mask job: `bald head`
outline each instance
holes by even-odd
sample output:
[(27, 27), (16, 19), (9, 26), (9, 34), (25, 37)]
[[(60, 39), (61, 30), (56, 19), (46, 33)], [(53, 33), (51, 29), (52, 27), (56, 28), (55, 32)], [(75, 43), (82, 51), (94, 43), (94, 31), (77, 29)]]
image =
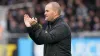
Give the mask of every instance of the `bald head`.
[(47, 4), (45, 8), (45, 18), (46, 16), (45, 20), (49, 21), (53, 21), (54, 20), (58, 17), (60, 16), (61, 10), (60, 5), (56, 2), (51, 2)]
[(51, 2), (46, 5), (50, 5), (54, 11), (57, 11), (60, 16), (61, 10), (61, 9), (60, 5), (56, 2)]

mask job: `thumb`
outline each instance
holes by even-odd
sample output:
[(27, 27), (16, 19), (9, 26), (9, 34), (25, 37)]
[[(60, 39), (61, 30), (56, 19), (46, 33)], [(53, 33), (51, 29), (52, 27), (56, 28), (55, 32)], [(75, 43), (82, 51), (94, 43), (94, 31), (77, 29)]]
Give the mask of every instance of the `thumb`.
[(37, 21), (37, 18), (35, 17), (31, 18)]
[(34, 19), (37, 21), (37, 18)]

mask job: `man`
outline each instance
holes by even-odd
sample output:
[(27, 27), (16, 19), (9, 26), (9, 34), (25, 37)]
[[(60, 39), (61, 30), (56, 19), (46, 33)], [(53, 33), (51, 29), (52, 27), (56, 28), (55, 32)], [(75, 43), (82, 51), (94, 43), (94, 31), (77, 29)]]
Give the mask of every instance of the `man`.
[(46, 29), (44, 31), (42, 28), (40, 24), (38, 22), (37, 24), (37, 19), (35, 18), (30, 18), (26, 13), (24, 16), (24, 21), (27, 28), (29, 34), (32, 39), (32, 41), (33, 39), (35, 43), (41, 45), (39, 44), (44, 44), (44, 56), (71, 56), (71, 32), (69, 27), (66, 23), (65, 21), (64, 23), (64, 21), (61, 17), (60, 15), (61, 11), (60, 5), (56, 2), (51, 2), (47, 4), (45, 8), (45, 20), (48, 21), (48, 24)]

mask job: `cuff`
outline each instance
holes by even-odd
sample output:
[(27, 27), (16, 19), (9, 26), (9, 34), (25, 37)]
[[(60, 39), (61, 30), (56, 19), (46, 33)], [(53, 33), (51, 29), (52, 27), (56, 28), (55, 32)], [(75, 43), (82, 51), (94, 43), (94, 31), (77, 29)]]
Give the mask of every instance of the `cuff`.
[(43, 27), (39, 24), (37, 22), (36, 24), (31, 26), (32, 27), (26, 27), (28, 32), (34, 31), (35, 32)]

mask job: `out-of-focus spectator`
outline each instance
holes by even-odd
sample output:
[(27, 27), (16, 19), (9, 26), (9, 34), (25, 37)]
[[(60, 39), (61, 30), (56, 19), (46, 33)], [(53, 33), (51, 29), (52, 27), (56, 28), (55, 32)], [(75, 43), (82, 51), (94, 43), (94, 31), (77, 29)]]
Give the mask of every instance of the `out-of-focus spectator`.
[(88, 16), (85, 21), (85, 26), (84, 26), (86, 31), (91, 31), (91, 23), (92, 19)]
[(94, 18), (94, 23), (95, 23), (93, 27), (94, 29), (94, 31), (96, 31), (100, 30), (100, 18), (96, 16)]
[(82, 16), (83, 18), (83, 19), (87, 17), (88, 15), (87, 11), (88, 13), (88, 8), (84, 5), (82, 1), (84, 0), (75, 0), (76, 4), (78, 7), (76, 9), (76, 15), (78, 16)]
[(69, 19), (73, 14), (73, 12), (72, 8), (68, 7), (67, 10), (66, 8), (64, 14), (65, 12), (65, 17), (66, 15)]
[(44, 11), (40, 4), (36, 4), (35, 9), (35, 15), (38, 19), (39, 18), (44, 16)]
[(96, 14), (96, 15), (100, 17), (100, 6), (98, 9), (97, 7)]
[(70, 21), (69, 20), (67, 16), (66, 16), (62, 19), (65, 19), (63, 20), (69, 24)]
[(11, 5), (21, 3), (31, 2), (31, 0), (0, 0), (0, 5)]
[(82, 21), (83, 23), (84, 20), (82, 16), (80, 15), (78, 16), (77, 17), (77, 21)]
[(83, 21), (78, 21), (78, 26), (77, 31), (80, 32), (84, 31), (84, 25)]
[(65, 15), (64, 11), (66, 7), (65, 3), (63, 2), (65, 1), (59, 0), (58, 1), (59, 5), (60, 3), (61, 9), (61, 15), (64, 16)]
[(91, 9), (89, 11), (89, 15), (92, 19), (95, 15), (95, 10)]
[(71, 16), (69, 20), (69, 25), (72, 31), (75, 32), (77, 31), (78, 26), (76, 22), (75, 16)]
[(89, 12), (89, 16), (91, 20), (90, 25), (91, 30), (90, 28), (91, 32), (93, 30), (94, 20), (93, 20), (96, 15), (95, 10), (94, 9), (90, 9)]
[(38, 0), (32, 0), (32, 4), (34, 4), (34, 5), (38, 3)]
[(18, 33), (25, 33), (26, 31), (24, 23), (23, 19), (24, 21), (23, 17), (25, 13), (29, 14), (32, 18), (30, 11), (32, 11), (30, 9), (32, 8), (23, 7), (25, 8), (22, 8), (10, 9), (8, 15), (8, 30), (9, 32)]
[(100, 0), (96, 0), (96, 5), (99, 9), (100, 7)]
[(73, 0), (68, 0), (67, 5), (68, 7), (72, 8), (73, 6)]
[(45, 7), (48, 2), (46, 1), (42, 1), (41, 4), (44, 9)]
[[(12, 0), (8, 1), (7, 2), (7, 3), (12, 4), (22, 3), (33, 2), (31, 3), (35, 6), (32, 8), (30, 7), (22, 9), (14, 9), (9, 12), (12, 14), (9, 14), (9, 20), (8, 18), (9, 22), (9, 25), (8, 23), (9, 27), (8, 27), (11, 31), (15, 32), (20, 30), (21, 32), (25, 31), (25, 30), (24, 26), (25, 27), (23, 23), (22, 16), (23, 18), (23, 14), (27, 13), (28, 14), (32, 17), (35, 16), (33, 17), (37, 17), (39, 23), (43, 25), (45, 29), (46, 25), (46, 23), (48, 22), (44, 21), (44, 9), (45, 5), (49, 2), (54, 1), (58, 2), (61, 6), (62, 9), (60, 10), (62, 11), (61, 14), (63, 18), (65, 21), (66, 22), (68, 23), (71, 28), (72, 32), (85, 31), (95, 31), (99, 30), (100, 31), (99, 26), (98, 26), (100, 22), (97, 23), (96, 19), (97, 20), (96, 18), (95, 20), (96, 17), (100, 19), (99, 16), (100, 18), (100, 13), (99, 0), (39, 0), (41, 1), (37, 0), (23, 0), (19, 1), (19, 0), (18, 1)], [(13, 23), (10, 23), (11, 22)]]
[(44, 30), (46, 28), (47, 22), (46, 22), (44, 17), (40, 17), (38, 20), (39, 23), (42, 24)]

